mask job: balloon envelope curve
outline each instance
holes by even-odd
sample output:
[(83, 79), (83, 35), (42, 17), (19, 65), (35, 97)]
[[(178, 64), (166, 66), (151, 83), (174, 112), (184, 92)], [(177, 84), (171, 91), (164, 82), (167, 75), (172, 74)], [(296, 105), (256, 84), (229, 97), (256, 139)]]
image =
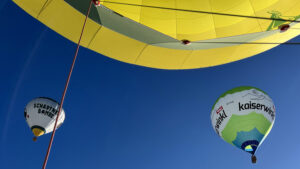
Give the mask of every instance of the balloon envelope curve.
[[(300, 3), (296, 0), (270, 0), (266, 1), (256, 0), (180, 0), (168, 0), (164, 1), (144, 0), (124, 0), (120, 1), (112, 0), (108, 2), (102, 1), (102, 5), (98, 7), (93, 7), (87, 23), (87, 27), (83, 37), (82, 46), (109, 57), (125, 62), (148, 67), (166, 69), (189, 69), (213, 66), (223, 64), (242, 59), (255, 55), (270, 49), (279, 44), (249, 44), (249, 42), (264, 43), (262, 42), (282, 43), (298, 35), (300, 31), (295, 28), (300, 28), (299, 24), (272, 20), (272, 19), (281, 19), (298, 20), (300, 17)], [(90, 0), (70, 1), (72, 0), (12, 0), (28, 13), (64, 37), (74, 42), (78, 41), (84, 18)], [(209, 13), (218, 13), (269, 18), (271, 20), (243, 17), (219, 15)], [(170, 10), (147, 7), (145, 6), (151, 6), (207, 12), (205, 13)], [(282, 33), (277, 27), (284, 24), (290, 24), (291, 28), (287, 31)], [(189, 45), (182, 44), (182, 40), (188, 40), (193, 42)], [(117, 2), (140, 5), (136, 6), (111, 3)], [(240, 42), (240, 44), (225, 43), (227, 42)]]

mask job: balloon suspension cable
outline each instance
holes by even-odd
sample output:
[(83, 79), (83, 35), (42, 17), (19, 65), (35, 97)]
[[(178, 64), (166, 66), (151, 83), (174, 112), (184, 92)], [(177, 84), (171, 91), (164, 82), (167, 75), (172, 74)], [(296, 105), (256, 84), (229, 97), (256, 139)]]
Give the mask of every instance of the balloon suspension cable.
[(283, 43), (277, 42), (279, 43), (275, 42), (237, 42), (239, 41), (233, 42), (228, 41), (220, 42), (215, 42), (211, 41), (209, 42), (192, 42), (194, 43), (211, 44), (243, 44), (256, 45), (260, 44), (258, 45), (300, 45), (300, 42), (281, 42)]
[(147, 5), (135, 4), (119, 2), (112, 1), (106, 0), (104, 0), (100, 2), (106, 3), (122, 5), (132, 6), (143, 7), (151, 8), (156, 9), (170, 10), (177, 11), (187, 12), (196, 13), (208, 14), (224, 16), (237, 17), (248, 18), (264, 20), (281, 21), (289, 22), (293, 22), (300, 23), (300, 21), (298, 20), (285, 19), (279, 18), (271, 18), (265, 17), (253, 16), (245, 15), (231, 14), (225, 13), (213, 12), (207, 11), (193, 10), (185, 9), (173, 8), (167, 7), (155, 6)]
[(93, 5), (93, 0), (91, 0), (89, 6), (88, 11), (87, 11), (83, 26), (79, 39), (76, 50), (73, 60), (65, 85), (64, 90), (62, 95), (60, 104), (59, 108), (55, 122), (53, 130), (49, 144), (46, 155), (44, 161), (42, 169), (45, 169), (46, 167), (49, 156), (53, 141), (56, 130), (58, 119), (62, 109), (65, 97), (68, 87), (69, 83), (72, 73), (76, 60), (78, 53), (80, 45), (80, 44), (84, 30), (86, 25), (87, 19), (89, 15), (91, 9), (92, 3)]

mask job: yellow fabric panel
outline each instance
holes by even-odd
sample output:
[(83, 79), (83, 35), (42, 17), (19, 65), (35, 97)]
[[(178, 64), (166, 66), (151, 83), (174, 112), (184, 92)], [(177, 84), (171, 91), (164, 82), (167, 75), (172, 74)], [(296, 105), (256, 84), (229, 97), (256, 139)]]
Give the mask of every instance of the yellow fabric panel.
[[(181, 68), (184, 69), (189, 69), (203, 67), (208, 67), (228, 63), (246, 58), (260, 53), (270, 49), (279, 45), (275, 44), (263, 45), (259, 44), (245, 44), (241, 45), (222, 48), (220, 48), (194, 51)], [(275, 42), (282, 43), (299, 35), (299, 30), (295, 29), (291, 29), (286, 32), (282, 33), (278, 33), (268, 37), (259, 40), (254, 42)]]
[[(175, 2), (176, 4), (176, 8), (181, 9), (197, 10), (202, 11), (211, 11), (211, 2), (212, 0), (176, 0)], [(188, 1), (188, 3), (186, 2)]]
[[(181, 40), (186, 39), (190, 41), (196, 41), (200, 39), (212, 39), (216, 38), (216, 32), (214, 28), (213, 16), (212, 15), (202, 14), (188, 13), (190, 14), (180, 15), (184, 12), (177, 12), (178, 17), (177, 20), (177, 39)], [(197, 28), (202, 28), (200, 29)]]
[[(248, 18), (240, 17), (225, 16), (217, 15), (213, 15), (217, 37), (218, 38), (232, 36), (240, 35), (250, 33), (258, 32), (262, 31), (257, 20), (257, 19)], [(247, 0), (232, 0), (228, 1), (220, 0), (213, 0), (211, 6), (212, 4), (212, 11), (220, 13), (251, 16), (255, 16), (254, 10), (253, 9), (249, 1)]]
[[(220, 0), (213, 0), (211, 4), (212, 8), (212, 11), (215, 12), (228, 14), (243, 15), (250, 16), (254, 16), (254, 11), (251, 6), (250, 2), (247, 0), (226, 0), (228, 1)], [(223, 18), (223, 20), (221, 19), (215, 20), (215, 21), (218, 26), (215, 27), (227, 27), (240, 22), (247, 19), (248, 18), (227, 16), (214, 15), (214, 18), (217, 19), (218, 17)]]
[(99, 31), (90, 45), (89, 48), (95, 51), (104, 54), (102, 55), (112, 56), (112, 58), (125, 62), (130, 63), (135, 63), (136, 59), (146, 46), (146, 44), (117, 33), (110, 30), (104, 27), (102, 27)]
[[(216, 34), (214, 26), (213, 16), (210, 14), (190, 13), (179, 11), (176, 12), (177, 18), (177, 39), (181, 40), (183, 39), (187, 39), (191, 41), (196, 41), (200, 39), (211, 39), (216, 38)], [(186, 9), (205, 11), (211, 11), (210, 0), (201, 0), (203, 1), (196, 0), (192, 0), (188, 1), (191, 3), (186, 3), (186, 0), (177, 0), (176, 3), (177, 8)]]
[[(229, 19), (233, 17), (227, 16), (215, 16), (214, 14), (214, 16), (216, 31), (217, 38), (222, 38), (226, 37), (235, 36), (252, 33), (259, 32), (261, 32), (261, 29), (259, 24), (256, 19), (241, 19), (243, 20), (237, 19)], [(227, 23), (224, 22), (229, 22), (233, 25), (230, 26), (229, 27)]]
[(39, 13), (44, 4), (48, 1), (46, 0), (22, 0), (17, 1), (13, 1), (17, 4), (33, 17), (37, 17), (37, 16)]
[[(123, 15), (135, 21), (145, 25), (172, 37), (176, 37), (176, 13), (175, 11), (159, 9), (155, 9), (151, 8), (134, 6), (117, 4), (107, 3), (106, 4), (104, 0), (103, 4), (107, 7), (114, 11)], [(175, 8), (175, 1), (173, 0), (156, 1), (150, 0), (126, 0), (122, 1), (116, 0), (112, 0), (112, 2), (117, 2), (133, 4), (142, 5), (157, 6)]]
[(142, 54), (139, 57), (136, 63), (136, 64), (145, 66), (149, 67), (153, 67), (158, 68), (164, 67), (166, 69), (179, 69), (184, 62), (187, 57), (189, 56), (192, 51), (186, 50), (182, 50), (170, 49), (153, 46), (148, 46), (147, 48), (143, 50)]
[[(251, 3), (253, 7), (256, 12), (258, 11), (262, 11), (266, 9), (267, 8), (273, 8), (273, 4), (274, 5), (280, 1), (281, 0), (263, 0), (265, 1), (257, 0), (250, 0)], [(267, 14), (266, 13), (262, 13), (264, 14), (260, 16), (267, 16)]]
[[(141, 21), (140, 20), (141, 7), (137, 6), (132, 6), (120, 5), (108, 3), (103, 2), (103, 6), (104, 5), (114, 11), (121, 14), (125, 13), (127, 14), (126, 17), (130, 18), (135, 21), (137, 22)], [(117, 0), (109, 0), (112, 2), (119, 2), (131, 4), (135, 4), (142, 5), (142, 0), (121, 0), (123, 1)]]
[[(157, 9), (142, 7), (141, 12), (140, 19), (140, 23), (150, 27), (153, 29), (158, 31), (175, 38), (177, 37), (176, 22), (176, 12), (172, 10)], [(174, 0), (155, 1), (151, 0), (143, 0), (143, 5), (166, 7), (172, 8), (176, 8)]]
[[(85, 17), (84, 15), (77, 11), (62, 0), (52, 0), (52, 2), (47, 5), (47, 6), (39, 16), (39, 20), (57, 32), (64, 35), (66, 37), (72, 41), (77, 43), (78, 40), (81, 32)], [(100, 26), (92, 20), (88, 20), (86, 24), (86, 28), (84, 34), (82, 38), (82, 44), (83, 46), (87, 46), (90, 42), (98, 30)]]

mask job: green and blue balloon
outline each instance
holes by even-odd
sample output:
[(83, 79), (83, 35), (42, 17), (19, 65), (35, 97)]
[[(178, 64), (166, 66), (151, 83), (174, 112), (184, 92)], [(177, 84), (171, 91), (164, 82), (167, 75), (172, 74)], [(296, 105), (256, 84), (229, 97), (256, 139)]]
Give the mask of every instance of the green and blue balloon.
[(266, 137), (269, 133), (274, 123), (275, 117), (275, 107), (273, 102), (271, 98), (263, 91), (257, 88), (245, 86), (241, 86), (228, 91), (219, 97), (213, 107), (211, 114), (211, 119), (213, 127), (216, 132), (222, 139), (231, 144), (251, 154), (252, 154), (252, 162), (255, 163), (256, 161), (255, 153)]

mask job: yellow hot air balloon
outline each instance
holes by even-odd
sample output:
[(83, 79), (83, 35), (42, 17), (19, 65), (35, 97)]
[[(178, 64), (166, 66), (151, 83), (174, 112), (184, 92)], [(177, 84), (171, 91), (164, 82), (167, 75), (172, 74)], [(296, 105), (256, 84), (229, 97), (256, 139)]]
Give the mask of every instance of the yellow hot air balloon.
[[(112, 0), (108, 1), (104, 0), (100, 4), (92, 7), (82, 41), (83, 46), (109, 57), (125, 62), (154, 68), (169, 69), (187, 69), (213, 66), (223, 64), (242, 59), (261, 53), (289, 40), (300, 33), (298, 22), (291, 22), (300, 19), (300, 5), (299, 0), (185, 0)], [(78, 40), (82, 27), (83, 22), (90, 0), (12, 0), (28, 13), (64, 37), (74, 42)]]

